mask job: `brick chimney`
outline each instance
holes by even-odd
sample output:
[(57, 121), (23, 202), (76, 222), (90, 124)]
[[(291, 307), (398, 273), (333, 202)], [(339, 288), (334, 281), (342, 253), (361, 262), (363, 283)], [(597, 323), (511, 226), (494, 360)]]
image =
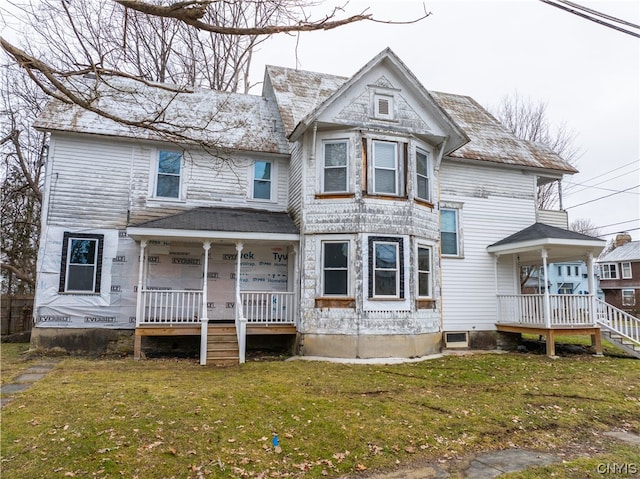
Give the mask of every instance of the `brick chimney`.
[(615, 239), (614, 245), (615, 249), (631, 241), (632, 239), (630, 234), (626, 232), (625, 232), (618, 234)]

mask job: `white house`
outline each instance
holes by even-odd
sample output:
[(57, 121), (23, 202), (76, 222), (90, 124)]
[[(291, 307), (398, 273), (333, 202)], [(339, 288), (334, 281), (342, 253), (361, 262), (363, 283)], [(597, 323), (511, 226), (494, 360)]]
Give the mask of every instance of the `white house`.
[[(428, 91), (394, 53), (387, 48), (349, 78), (267, 66), (262, 96), (231, 94), (198, 89), (185, 92), (132, 88), (125, 81), (104, 88), (95, 101), (104, 109), (125, 113), (133, 122), (148, 115), (154, 103), (161, 104), (164, 124), (154, 130), (116, 123), (81, 108), (52, 101), (36, 124), (51, 134), (44, 198), (33, 346), (103, 347), (108, 341), (131, 337), (138, 357), (144, 335), (198, 335), (201, 339), (201, 361), (230, 358), (243, 361), (246, 335), (292, 335), (301, 354), (346, 357), (406, 357), (427, 355), (458, 343), (475, 347), (495, 347), (499, 320), (519, 302), (518, 265), (577, 258), (589, 261), (603, 249), (604, 241), (566, 231), (566, 213), (536, 211), (536, 186), (576, 172), (569, 164), (543, 146), (519, 140), (470, 97)], [(185, 142), (166, 142), (163, 127), (185, 132)], [(584, 302), (591, 315), (580, 319), (595, 327), (593, 303)], [(192, 138), (208, 140), (206, 147)]]

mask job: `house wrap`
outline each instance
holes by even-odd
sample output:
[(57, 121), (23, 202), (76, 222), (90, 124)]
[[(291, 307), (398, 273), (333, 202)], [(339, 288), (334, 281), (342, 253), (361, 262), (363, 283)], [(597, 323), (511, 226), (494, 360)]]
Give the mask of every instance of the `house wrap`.
[(498, 294), (520, 293), (515, 255), (489, 253), (487, 247), (540, 221), (567, 227), (566, 212), (536, 210), (536, 187), (577, 171), (545, 146), (517, 139), (472, 98), (428, 90), (390, 49), (385, 49), (349, 78), (268, 65), (261, 96), (196, 89), (177, 92), (115, 81), (94, 100), (104, 109), (137, 121), (154, 115), (154, 105), (161, 105), (163, 122), (149, 129), (118, 123), (76, 106), (52, 100), (35, 125), (51, 134), (47, 161), (33, 339), (35, 345), (52, 345), (70, 335), (80, 338), (109, 330), (144, 336), (154, 327), (202, 331), (204, 352), (206, 331), (226, 323), (242, 328), (288, 327), (302, 355), (349, 357), (416, 357), (440, 351), (447, 332), (462, 333), (472, 346), (495, 347)]

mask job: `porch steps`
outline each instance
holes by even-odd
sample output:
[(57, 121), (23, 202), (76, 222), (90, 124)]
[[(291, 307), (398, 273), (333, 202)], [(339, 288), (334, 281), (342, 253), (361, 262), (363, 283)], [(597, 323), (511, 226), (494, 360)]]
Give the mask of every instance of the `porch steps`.
[(216, 325), (209, 322), (207, 333), (207, 365), (221, 366), (239, 365), (239, 349), (235, 325)]
[(634, 342), (625, 337), (620, 335), (613, 331), (607, 330), (603, 328), (601, 331), (602, 338), (612, 343), (629, 354), (639, 359), (640, 359), (640, 344)]

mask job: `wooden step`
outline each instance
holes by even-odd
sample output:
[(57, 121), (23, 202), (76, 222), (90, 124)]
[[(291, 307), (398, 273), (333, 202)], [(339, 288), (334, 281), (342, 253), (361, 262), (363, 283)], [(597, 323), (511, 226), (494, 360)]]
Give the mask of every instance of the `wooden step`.
[(239, 364), (239, 349), (235, 325), (209, 323), (208, 327), (207, 344), (207, 364), (214, 366), (230, 366)]

